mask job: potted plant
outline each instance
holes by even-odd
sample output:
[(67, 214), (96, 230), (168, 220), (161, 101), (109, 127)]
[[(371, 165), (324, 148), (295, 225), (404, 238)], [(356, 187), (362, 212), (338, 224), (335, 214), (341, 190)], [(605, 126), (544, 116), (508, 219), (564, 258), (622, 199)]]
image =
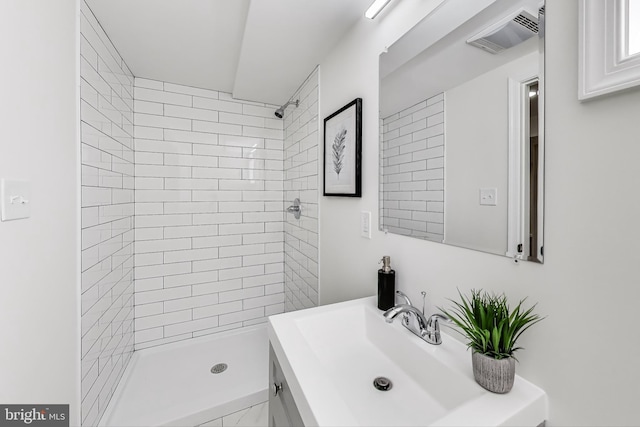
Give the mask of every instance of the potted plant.
[(535, 305), (525, 310), (523, 307), (524, 299), (519, 302), (514, 309), (510, 311), (505, 294), (498, 295), (472, 290), (470, 298), (459, 293), (462, 302), (450, 300), (454, 305), (451, 311), (441, 309), (461, 331), (468, 341), (467, 346), (473, 350), (472, 357), (472, 363), (475, 380), (484, 388), (495, 393), (508, 393), (513, 386), (515, 375), (515, 360), (514, 353), (522, 348), (516, 346), (517, 341), (524, 331), (543, 319), (538, 315), (533, 313)]

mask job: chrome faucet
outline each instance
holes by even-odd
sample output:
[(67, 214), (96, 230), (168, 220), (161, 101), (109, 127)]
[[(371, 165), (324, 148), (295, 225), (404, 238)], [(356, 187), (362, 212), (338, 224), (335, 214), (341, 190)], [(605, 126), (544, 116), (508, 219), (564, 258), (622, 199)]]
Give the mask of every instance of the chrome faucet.
[[(392, 323), (396, 316), (400, 314), (404, 314), (403, 325), (418, 337), (431, 344), (438, 345), (442, 343), (440, 328), (440, 321), (451, 322), (446, 316), (438, 313), (432, 315), (427, 319), (422, 311), (410, 304), (399, 304), (386, 311), (383, 315), (387, 323)], [(415, 324), (407, 320), (410, 314), (416, 319)]]
[[(411, 305), (403, 304), (399, 304), (386, 311), (383, 315), (387, 323), (392, 323), (396, 316), (402, 313), (405, 314), (413, 314), (416, 318), (419, 329), (419, 331), (426, 330), (427, 324), (427, 320), (424, 316), (420, 310)], [(416, 330), (410, 329), (411, 330), (418, 335)]]
[(400, 298), (404, 299), (406, 305), (412, 305), (412, 304), (408, 296), (404, 293), (398, 290), (396, 290), (396, 298)]
[[(396, 302), (399, 298), (404, 300), (404, 304), (407, 305), (412, 306), (411, 300), (409, 298), (406, 294), (398, 290), (396, 290), (395, 294), (396, 300)], [(411, 320), (409, 315), (408, 313), (404, 313), (402, 319), (402, 323), (406, 328), (411, 329), (416, 326), (411, 326), (410, 324)]]

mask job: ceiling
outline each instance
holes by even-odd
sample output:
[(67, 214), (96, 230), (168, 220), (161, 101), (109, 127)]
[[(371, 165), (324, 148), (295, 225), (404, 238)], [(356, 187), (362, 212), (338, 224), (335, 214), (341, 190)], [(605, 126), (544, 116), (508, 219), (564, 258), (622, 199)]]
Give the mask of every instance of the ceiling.
[[(380, 109), (381, 117), (385, 117), (437, 94), (457, 86), (487, 72), (516, 59), (538, 51), (540, 44), (537, 36), (498, 54), (494, 55), (467, 44), (466, 40), (505, 17), (512, 16), (514, 12), (524, 9), (536, 17), (541, 0), (475, 0), (473, 5), (469, 6), (466, 0), (449, 0), (390, 47), (388, 52), (380, 57)], [(461, 12), (461, 5), (468, 6)]]
[(89, 6), (135, 76), (232, 93), (235, 98), (282, 105), (336, 44), (363, 15), (371, 0), (135, 0), (86, 0)]

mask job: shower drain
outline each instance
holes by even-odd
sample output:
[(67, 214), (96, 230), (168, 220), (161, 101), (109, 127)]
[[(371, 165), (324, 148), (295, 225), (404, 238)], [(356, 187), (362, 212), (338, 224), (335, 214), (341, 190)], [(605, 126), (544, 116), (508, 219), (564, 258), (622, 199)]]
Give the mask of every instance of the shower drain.
[(211, 373), (214, 374), (218, 374), (223, 372), (227, 369), (228, 365), (225, 363), (218, 363), (211, 368)]

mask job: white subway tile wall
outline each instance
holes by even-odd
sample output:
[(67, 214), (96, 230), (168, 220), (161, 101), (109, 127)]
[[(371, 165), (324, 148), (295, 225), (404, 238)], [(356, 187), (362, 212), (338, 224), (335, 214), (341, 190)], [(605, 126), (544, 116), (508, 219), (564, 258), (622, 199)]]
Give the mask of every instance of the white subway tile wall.
[(134, 223), (133, 76), (84, 1), (81, 1), (81, 157), (82, 169), (81, 224), (82, 256), (81, 269), (81, 315), (82, 425), (96, 426), (113, 393), (133, 352), (134, 340), (134, 285), (133, 280), (134, 256), (133, 251)]
[(300, 198), (302, 209), (300, 219), (296, 219), (292, 214), (286, 214), (285, 232), (285, 310), (290, 311), (317, 306), (318, 302), (318, 145), (319, 135), (318, 74), (317, 68), (308, 78), (291, 99), (300, 99), (299, 107), (289, 106), (285, 112), (284, 121), (285, 130), (284, 149), (284, 185), (286, 206), (292, 205), (295, 198)]
[(135, 164), (135, 350), (264, 322), (268, 315), (285, 312), (284, 275), (283, 122), (274, 117), (275, 106), (232, 99), (231, 94), (139, 78), (134, 79)]
[(382, 208), (380, 214), (382, 227), (391, 232), (441, 242), (444, 238), (444, 164), (445, 152), (444, 123), (444, 93), (435, 96), (381, 120), (381, 161), (384, 169), (381, 178)]

